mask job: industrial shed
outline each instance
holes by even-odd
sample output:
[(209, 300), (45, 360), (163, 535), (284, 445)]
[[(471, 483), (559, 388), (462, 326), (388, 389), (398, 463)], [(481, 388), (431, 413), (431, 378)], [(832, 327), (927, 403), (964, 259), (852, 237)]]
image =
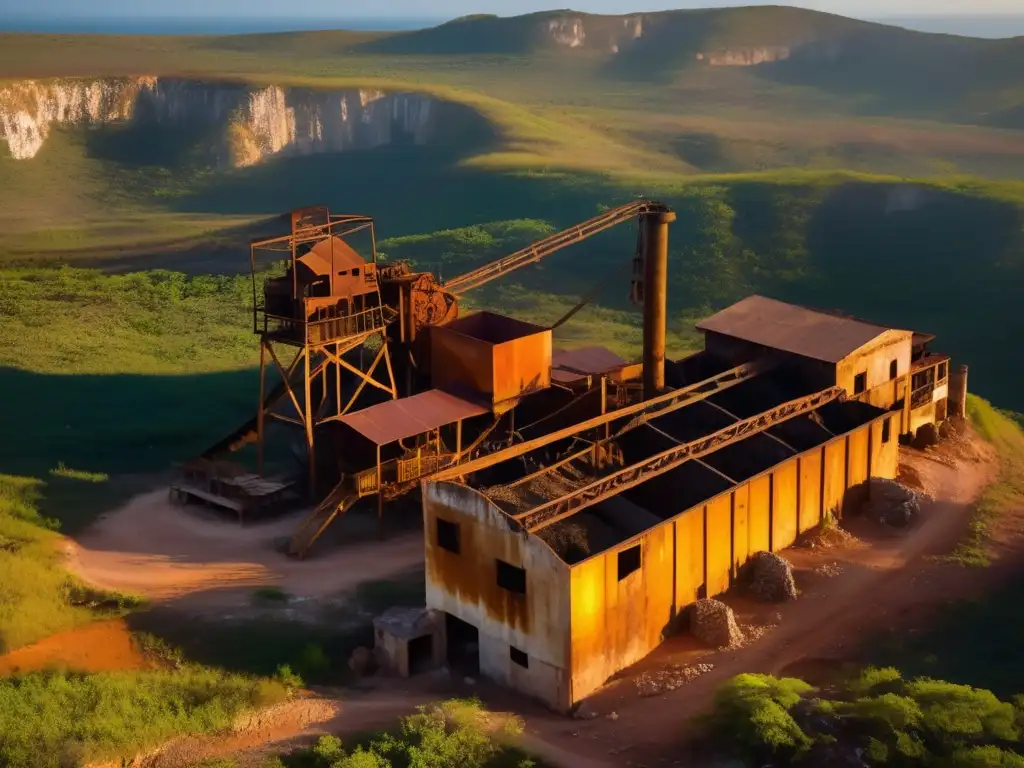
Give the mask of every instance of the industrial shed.
[[(476, 490), (450, 481), (424, 483), (426, 539), (427, 606), (446, 614), (446, 627), (459, 637), (445, 639), (449, 658), (476, 647), (479, 672), (565, 712), (621, 670), (644, 657), (659, 644), (676, 615), (699, 598), (726, 592), (750, 554), (761, 550), (777, 551), (792, 545), (798, 534), (817, 525), (828, 510), (840, 510), (849, 491), (860, 487), (869, 476), (896, 477), (898, 455), (892, 414), (864, 403), (833, 401), (812, 412), (687, 462), (531, 533), (514, 515), (543, 502), (543, 484), (533, 483), (514, 501), (499, 488)], [(629, 433), (622, 446), (627, 464), (640, 461), (674, 442), (713, 433), (741, 420), (721, 403), (724, 393), (677, 411)], [(728, 391), (731, 406), (744, 401), (743, 389), (763, 391), (776, 385), (779, 398), (790, 395), (785, 385), (757, 378)], [(565, 491), (552, 481), (547, 496)]]

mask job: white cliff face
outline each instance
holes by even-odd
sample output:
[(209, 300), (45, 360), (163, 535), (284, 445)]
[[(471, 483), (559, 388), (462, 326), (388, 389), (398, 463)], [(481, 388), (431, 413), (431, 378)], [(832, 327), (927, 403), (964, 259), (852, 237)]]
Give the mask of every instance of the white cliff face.
[(642, 37), (644, 33), (643, 16), (630, 16), (622, 19), (622, 26), (609, 29), (606, 24), (588, 32), (584, 19), (579, 17), (565, 17), (548, 20), (547, 32), (555, 44), (575, 49), (586, 47), (599, 50), (605, 50), (614, 54), (619, 52), (622, 47)]
[(321, 91), (273, 86), (262, 88), (230, 83), (210, 83), (170, 78), (143, 77), (127, 79), (27, 81), (0, 87), (0, 140), (5, 141), (14, 160), (28, 160), (39, 154), (52, 130), (61, 127), (94, 127), (111, 124), (166, 125), (188, 124), (209, 127), (220, 139), (212, 149), (220, 164), (239, 167), (256, 164), (268, 157), (367, 149), (402, 141), (424, 144), (430, 140), (434, 129), (432, 98), (416, 94), (389, 94), (374, 90)]
[(699, 61), (703, 61), (712, 66), (755, 66), (761, 64), (787, 60), (791, 55), (791, 49), (784, 46), (758, 47), (746, 49), (716, 51), (712, 52), (698, 52), (695, 57)]
[(549, 22), (549, 31), (557, 44), (566, 46), (572, 48), (578, 48), (583, 46), (586, 40), (586, 36), (582, 19), (577, 18), (573, 19), (554, 19)]

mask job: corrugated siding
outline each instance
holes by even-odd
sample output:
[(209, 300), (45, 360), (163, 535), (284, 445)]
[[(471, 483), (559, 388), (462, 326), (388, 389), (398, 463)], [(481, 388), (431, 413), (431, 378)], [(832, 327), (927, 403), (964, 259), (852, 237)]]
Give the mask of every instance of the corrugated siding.
[(773, 497), (772, 506), (772, 536), (771, 543), (772, 551), (779, 551), (792, 545), (797, 535), (797, 486), (798, 480), (797, 461), (795, 458), (787, 461), (774, 470), (772, 488)]
[(768, 474), (755, 479), (750, 482), (748, 517), (748, 550), (751, 554), (761, 551), (768, 551), (770, 547), (771, 515), (772, 496), (771, 491), (771, 478)]
[(750, 488), (748, 484), (744, 484), (733, 491), (733, 507), (734, 511), (733, 518), (733, 566), (734, 574), (746, 562), (750, 555), (748, 521), (748, 511), (750, 495)]
[(680, 609), (696, 601), (700, 589), (704, 583), (704, 522), (703, 507), (699, 507), (685, 513), (674, 521), (676, 554), (676, 608)]
[(847, 488), (852, 488), (867, 481), (869, 474), (869, 462), (870, 424), (857, 430), (849, 435), (849, 446), (848, 465)]
[(803, 533), (820, 524), (821, 516), (822, 483), (821, 478), (823, 450), (820, 448), (801, 457), (799, 461), (800, 475), (800, 505), (798, 523), (799, 533)]
[(709, 597), (725, 592), (729, 589), (732, 564), (731, 550), (732, 528), (731, 516), (732, 512), (732, 498), (730, 493), (711, 501), (706, 507), (707, 528), (706, 532), (707, 550), (707, 593)]
[(827, 513), (840, 513), (846, 490), (846, 438), (840, 438), (827, 443), (824, 448), (825, 466), (823, 510)]

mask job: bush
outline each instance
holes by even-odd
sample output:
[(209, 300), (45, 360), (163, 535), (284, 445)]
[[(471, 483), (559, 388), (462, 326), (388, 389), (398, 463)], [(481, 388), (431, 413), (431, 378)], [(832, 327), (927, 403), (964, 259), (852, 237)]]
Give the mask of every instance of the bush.
[(510, 742), (522, 732), (520, 722), (507, 718), (495, 719), (474, 700), (452, 700), (420, 708), (416, 713), (403, 719), (397, 732), (376, 735), (349, 752), (345, 750), (341, 740), (333, 736), (322, 736), (312, 748), (290, 754), (282, 761), (290, 768), (413, 768), (530, 768), (536, 764)]
[(0, 766), (59, 766), (120, 758), (160, 743), (173, 736), (211, 732), (228, 727), (238, 713), (286, 698), (286, 689), (278, 683), (191, 666), (175, 671), (140, 672), (81, 675), (58, 673), (40, 673), (0, 680)]
[(722, 737), (738, 745), (745, 755), (755, 757), (771, 754), (792, 758), (809, 748), (812, 741), (791, 716), (789, 710), (802, 700), (803, 695), (812, 691), (812, 687), (802, 681), (790, 678), (778, 679), (767, 675), (743, 674), (732, 679), (716, 693), (712, 718), (713, 727)]

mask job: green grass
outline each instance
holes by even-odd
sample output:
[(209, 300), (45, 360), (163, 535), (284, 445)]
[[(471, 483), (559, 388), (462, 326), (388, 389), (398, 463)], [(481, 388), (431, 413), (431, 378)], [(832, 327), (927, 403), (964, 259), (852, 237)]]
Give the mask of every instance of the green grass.
[(87, 587), (65, 573), (57, 548), (56, 521), (41, 517), (38, 508), (41, 482), (31, 478), (0, 475), (0, 652), (25, 645), (55, 633), (98, 618), (120, 615), (140, 605), (139, 599), (101, 592)]
[(1015, 414), (1001, 412), (983, 399), (974, 395), (968, 397), (968, 418), (979, 434), (996, 448), (998, 459), (998, 474), (996, 480), (986, 488), (974, 506), (970, 522), (970, 530), (968, 535), (949, 556), (950, 561), (966, 566), (983, 567), (991, 564), (990, 534), (992, 526), (1003, 514), (1020, 508), (1024, 501), (1024, 436), (1018, 423), (1014, 419)]
[(289, 692), (283, 684), (186, 665), (172, 671), (131, 672), (78, 675), (59, 673), (38, 673), (0, 680), (0, 766), (74, 766), (129, 757), (178, 735), (211, 733), (228, 728), (239, 713), (281, 701)]
[(522, 722), (516, 717), (494, 715), (486, 711), (478, 700), (445, 700), (419, 709), (416, 713), (402, 718), (395, 730), (356, 737), (351, 748), (336, 736), (322, 736), (313, 747), (288, 753), (267, 764), (267, 768), (413, 768), (432, 766), (468, 768), (543, 768), (543, 764), (530, 757), (516, 743), (523, 730)]
[(929, 768), (981, 766), (1020, 766), (1024, 761), (1019, 752), (1024, 699), (1000, 700), (991, 691), (929, 678), (907, 679), (895, 668), (868, 668), (858, 677), (837, 688), (821, 692), (798, 680), (751, 674), (735, 676), (718, 691), (710, 721), (717, 748), (747, 760), (749, 765), (761, 765), (767, 760), (792, 765), (830, 765), (859, 749), (868, 764)]

